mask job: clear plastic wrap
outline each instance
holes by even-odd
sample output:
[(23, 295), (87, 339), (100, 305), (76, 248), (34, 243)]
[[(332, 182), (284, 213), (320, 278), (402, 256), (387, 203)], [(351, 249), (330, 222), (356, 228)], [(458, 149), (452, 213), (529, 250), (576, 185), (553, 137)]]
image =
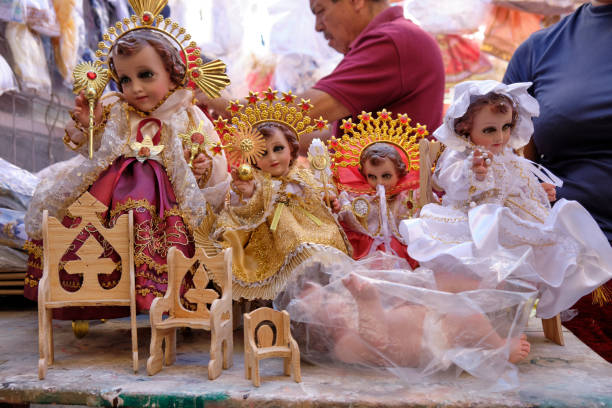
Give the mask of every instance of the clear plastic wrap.
[(12, 70), (7, 62), (4, 57), (0, 55), (0, 95), (6, 92), (18, 90), (18, 86), (14, 75)]
[(480, 25), (484, 23), (488, 13), (490, 0), (444, 0), (442, 8), (439, 1), (431, 0), (404, 0), (404, 11), (408, 18), (412, 19), (426, 31), (435, 34), (451, 34), (470, 33), (478, 30)]
[(0, 0), (0, 20), (12, 22), (23, 23), (25, 22), (25, 0)]
[(27, 235), (25, 231), (24, 216), (25, 218), (25, 211), (17, 211), (4, 208), (0, 208), (0, 245), (8, 246), (17, 249), (21, 249), (27, 239)]
[(29, 172), (14, 165), (1, 158), (0, 159), (0, 207), (20, 211), (26, 211), (35, 189), (40, 179)]
[[(356, 262), (343, 254), (320, 253), (305, 261), (293, 275), (299, 277), (290, 282), (274, 301), (275, 308), (287, 310), (291, 317), (293, 335), (300, 345), (301, 357), (316, 364), (340, 363), (358, 367), (387, 370), (408, 382), (419, 382), (430, 376), (457, 376), (465, 370), (481, 381), (484, 387), (500, 390), (512, 389), (518, 385), (517, 369), (510, 361), (517, 361), (526, 356), (530, 346), (521, 334), (537, 291), (534, 287), (517, 279), (497, 282), (466, 274), (467, 269), (461, 268), (438, 271), (422, 268), (412, 271), (404, 260), (378, 251), (372, 256)], [(496, 275), (495, 265), (482, 265), (493, 269), (487, 276)]]
[(0, 245), (0, 272), (26, 272), (27, 268), (27, 260), (28, 256), (26, 252), (21, 251), (7, 246)]
[(51, 81), (47, 67), (44, 49), (40, 37), (29, 29), (26, 25), (11, 22), (6, 25), (5, 36), (13, 57), (14, 67), (14, 71), (19, 80), (21, 90), (36, 93), (47, 97), (51, 92)]
[(557, 15), (569, 13), (573, 11), (576, 7), (585, 2), (580, 0), (494, 0), (493, 3), (501, 6), (515, 8), (522, 11), (543, 15)]
[(51, 0), (24, 0), (25, 8), (26, 24), (33, 30), (40, 34), (52, 37), (56, 37), (60, 35), (59, 25), (57, 21), (53, 4)]
[(81, 48), (85, 43), (85, 30), (83, 16), (83, 2), (75, 0), (53, 0), (55, 11), (60, 28), (60, 34), (59, 38), (53, 38), (53, 44), (54, 48), (56, 65), (67, 86), (72, 86), (72, 72), (78, 61), (81, 52)]

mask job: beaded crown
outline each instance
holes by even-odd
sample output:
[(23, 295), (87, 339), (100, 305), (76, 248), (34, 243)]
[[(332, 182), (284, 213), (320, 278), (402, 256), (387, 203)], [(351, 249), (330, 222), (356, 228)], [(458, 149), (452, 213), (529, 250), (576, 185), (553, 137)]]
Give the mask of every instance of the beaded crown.
[(392, 119), (392, 113), (384, 109), (377, 113), (377, 118), (373, 117), (371, 113), (362, 112), (358, 117), (360, 123), (353, 123), (351, 119), (343, 120), (340, 128), (344, 133), (340, 139), (333, 138), (328, 141), (328, 146), (333, 152), (334, 169), (341, 167), (359, 167), (362, 154), (371, 144), (382, 142), (396, 146), (404, 152), (408, 161), (407, 170), (419, 170), (418, 160), (419, 154), (418, 140), (429, 134), (425, 126), (418, 124), (415, 128), (410, 125), (411, 119), (405, 114), (397, 115), (396, 119)]
[[(282, 98), (277, 97), (278, 91), (269, 89), (261, 93), (250, 91), (246, 98), (247, 106), (242, 105), (239, 100), (231, 101), (226, 109), (227, 109), (232, 117), (231, 122), (237, 129), (243, 131), (249, 128), (256, 128), (259, 124), (267, 122), (275, 122), (284, 125), (294, 133), (298, 140), (302, 134), (325, 129), (328, 122), (321, 117), (314, 120), (307, 114), (313, 107), (309, 100), (301, 99), (300, 103), (296, 103), (297, 96), (293, 95), (291, 91), (282, 93)], [(227, 121), (216, 121), (215, 124), (219, 133), (228, 133)]]
[[(126, 34), (134, 30), (147, 29), (161, 33), (171, 40), (184, 55), (186, 68), (183, 82), (192, 81), (204, 92), (211, 97), (218, 97), (220, 93), (230, 82), (225, 72), (226, 65), (218, 59), (204, 64), (200, 56), (200, 50), (185, 29), (169, 18), (165, 18), (159, 14), (167, 3), (167, 0), (128, 0), (136, 14), (117, 22), (114, 26), (109, 28), (99, 43), (96, 53), (97, 60), (92, 63), (79, 64), (75, 70), (75, 79), (74, 88), (75, 92), (85, 88), (87, 83), (100, 94), (106, 85), (109, 76), (118, 81), (110, 66), (110, 58), (115, 42)], [(98, 80), (104, 77), (104, 82)]]
[(300, 103), (296, 103), (297, 98), (291, 91), (282, 93), (282, 98), (277, 97), (278, 91), (270, 89), (261, 93), (250, 91), (246, 99), (247, 106), (242, 105), (239, 100), (231, 101), (226, 109), (230, 112), (232, 125), (228, 124), (228, 120), (220, 118), (213, 122), (218, 133), (225, 144), (223, 147), (227, 152), (231, 162), (248, 163), (253, 164), (260, 158), (265, 150), (265, 141), (262, 135), (256, 129), (259, 124), (270, 122), (282, 124), (292, 131), (298, 140), (302, 134), (325, 129), (328, 122), (321, 117), (315, 121), (308, 115), (308, 111), (313, 107), (309, 100), (301, 99)]

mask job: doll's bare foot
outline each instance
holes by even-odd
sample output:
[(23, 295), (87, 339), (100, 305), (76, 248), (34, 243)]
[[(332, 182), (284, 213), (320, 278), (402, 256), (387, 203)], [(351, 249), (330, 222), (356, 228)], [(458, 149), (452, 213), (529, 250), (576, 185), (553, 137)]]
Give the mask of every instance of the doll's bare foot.
[(515, 338), (510, 340), (510, 352), (508, 360), (512, 363), (518, 363), (526, 358), (530, 351), (530, 343), (528, 342), (525, 334), (521, 334), (520, 338)]
[(313, 282), (306, 282), (301, 286), (301, 290), (297, 297), (301, 298), (305, 298), (310, 296), (314, 294), (317, 290), (321, 289), (321, 285), (317, 283)]
[(377, 288), (366, 279), (361, 278), (357, 275), (352, 273), (342, 279), (342, 282), (355, 299), (358, 311), (359, 333), (361, 338), (381, 352), (385, 350), (388, 345), (388, 331), (386, 315), (381, 303), (379, 294)]
[(374, 286), (369, 282), (365, 279), (363, 279), (352, 273), (342, 279), (342, 282), (344, 285), (351, 293), (359, 305), (363, 301), (367, 302), (370, 301), (378, 302), (380, 301), (378, 292)]

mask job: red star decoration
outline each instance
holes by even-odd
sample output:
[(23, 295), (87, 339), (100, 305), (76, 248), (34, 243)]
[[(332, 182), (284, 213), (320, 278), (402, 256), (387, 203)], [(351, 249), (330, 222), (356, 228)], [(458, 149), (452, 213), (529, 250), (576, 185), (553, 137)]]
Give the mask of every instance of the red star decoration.
[(321, 117), (316, 121), (315, 125), (318, 129), (322, 129), (321, 130), (325, 128), (327, 124), (327, 121), (322, 119), (322, 117)]
[(371, 115), (370, 113), (362, 112), (362, 114), (357, 117), (363, 122), (367, 122), (371, 120)]
[(255, 104), (259, 101), (259, 97), (258, 92), (255, 92), (249, 91), (249, 94), (247, 98), (246, 98), (249, 104)]
[(310, 104), (310, 99), (304, 100), (306, 99), (301, 99), (301, 102), (299, 106), (300, 107), (302, 111), (306, 112), (312, 108), (313, 106), (314, 105)]
[(222, 153), (223, 149), (223, 147), (220, 143), (216, 143), (211, 149), (214, 155), (218, 155)]
[(426, 130), (424, 126), (423, 125), (419, 125), (417, 129), (417, 133), (420, 135), (422, 135), (426, 133)]
[(240, 111), (243, 107), (244, 106), (240, 104), (238, 100), (234, 101), (230, 101), (230, 106), (227, 108), (232, 112), (236, 113)]
[(283, 97), (283, 101), (287, 104), (293, 103), (293, 102), (296, 98), (296, 96), (292, 94), (292, 91), (290, 91), (286, 93), (282, 92)]
[(398, 120), (399, 118), (400, 123), (405, 124), (409, 123), (410, 121), (410, 119), (406, 116), (408, 115), (398, 115)]
[(378, 112), (378, 115), (380, 119), (384, 120), (388, 120), (390, 116), (390, 113), (385, 110), (381, 111), (383, 112)]
[(342, 129), (346, 130), (350, 130), (353, 128), (353, 124), (350, 118), (347, 122), (347, 120), (343, 120), (343, 122), (341, 126)]
[(333, 138), (329, 140), (329, 144), (333, 149), (334, 147), (334, 149), (338, 147), (338, 141), (334, 136)]
[(269, 89), (264, 93), (264, 99), (265, 99), (270, 102), (274, 101), (276, 98), (277, 91), (273, 91), (271, 88), (267, 88)]

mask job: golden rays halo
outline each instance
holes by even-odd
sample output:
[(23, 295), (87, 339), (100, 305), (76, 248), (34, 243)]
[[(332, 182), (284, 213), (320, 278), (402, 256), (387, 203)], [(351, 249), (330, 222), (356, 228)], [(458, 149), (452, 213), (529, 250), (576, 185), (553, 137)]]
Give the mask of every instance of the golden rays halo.
[(265, 153), (266, 147), (265, 139), (261, 133), (251, 127), (243, 127), (245, 128), (236, 129), (227, 137), (229, 142), (224, 147), (230, 163), (239, 165), (245, 163), (253, 166), (263, 155)]

